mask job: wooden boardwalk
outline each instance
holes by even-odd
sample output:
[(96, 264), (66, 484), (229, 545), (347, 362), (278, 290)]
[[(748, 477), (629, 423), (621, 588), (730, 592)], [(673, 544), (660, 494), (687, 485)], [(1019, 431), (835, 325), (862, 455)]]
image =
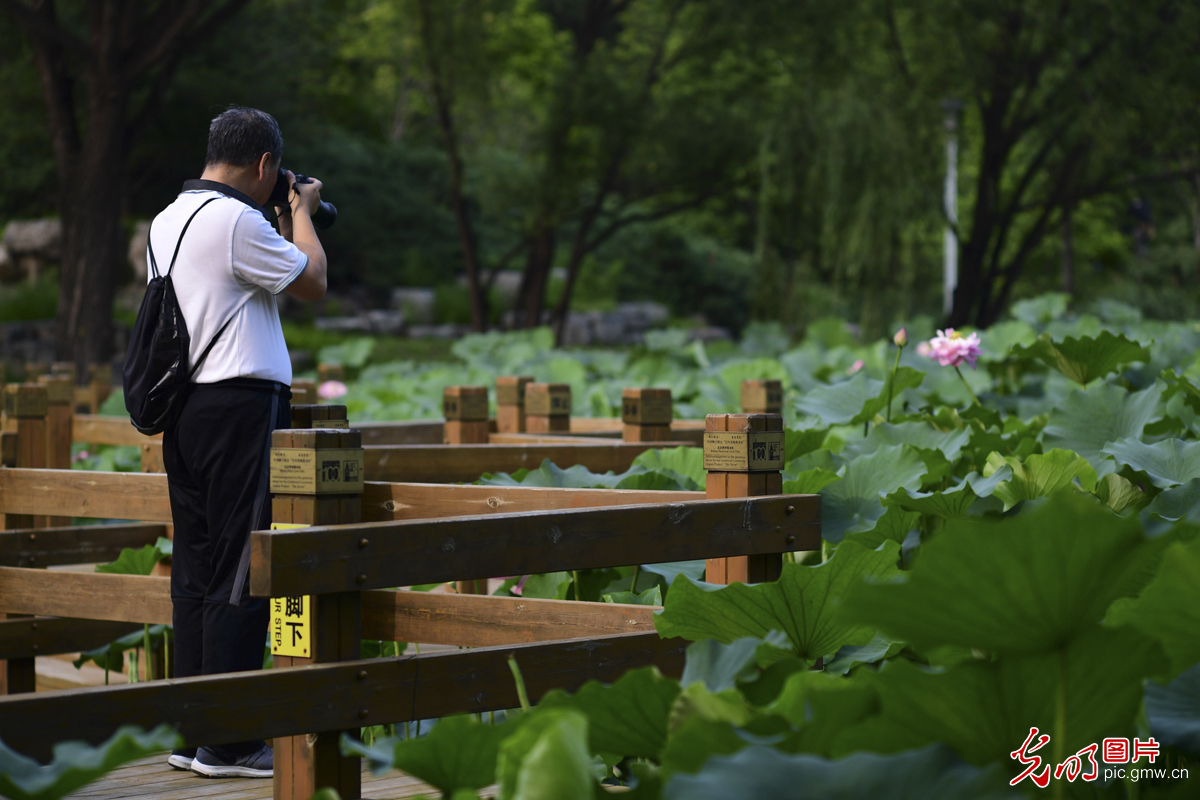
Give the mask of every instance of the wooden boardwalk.
[[(205, 779), (190, 772), (171, 769), (165, 762), (166, 753), (129, 763), (108, 774), (97, 781), (67, 796), (72, 800), (115, 800), (119, 798), (136, 798), (140, 800), (190, 800), (194, 798), (208, 798), (224, 800), (270, 800), (272, 796), (272, 781), (264, 779)], [(432, 787), (398, 771), (393, 771), (377, 777), (369, 772), (364, 761), (362, 783), (364, 799), (386, 800), (423, 796), (436, 797), (440, 794)], [(495, 797), (495, 791), (493, 787), (482, 792), (483, 797)]]

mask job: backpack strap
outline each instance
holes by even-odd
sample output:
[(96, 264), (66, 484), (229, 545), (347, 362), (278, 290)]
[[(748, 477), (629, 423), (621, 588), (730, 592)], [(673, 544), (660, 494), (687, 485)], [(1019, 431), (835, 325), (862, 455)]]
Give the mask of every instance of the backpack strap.
[[(169, 266), (165, 274), (170, 275), (178, 256), (183, 237), (191, 223), (200, 211), (208, 204), (218, 199), (214, 197), (207, 200), (189, 217), (181, 232)], [(153, 250), (151, 237), (153, 220), (147, 234), (147, 241), (150, 264), (154, 278), (159, 277), (159, 272)]]
[(203, 363), (221, 335), (241, 309), (241, 306), (234, 313), (222, 326), (210, 341), (188, 373), (185, 381), (190, 381), (191, 379), (200, 368)]

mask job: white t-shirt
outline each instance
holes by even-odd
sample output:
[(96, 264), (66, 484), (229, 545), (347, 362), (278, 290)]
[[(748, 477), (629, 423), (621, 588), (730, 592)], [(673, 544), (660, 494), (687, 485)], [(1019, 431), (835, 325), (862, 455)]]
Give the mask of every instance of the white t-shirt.
[(176, 295), (190, 334), (190, 369), (226, 320), (231, 320), (192, 380), (197, 383), (212, 383), (232, 378), (253, 378), (292, 383), (291, 363), (283, 336), (275, 296), (299, 276), (307, 264), (307, 256), (273, 229), (261, 213), (242, 202), (213, 191), (185, 191), (153, 220), (150, 239), (160, 275), (166, 273), (185, 222), (208, 198), (218, 198), (204, 207), (188, 228), (171, 274)]

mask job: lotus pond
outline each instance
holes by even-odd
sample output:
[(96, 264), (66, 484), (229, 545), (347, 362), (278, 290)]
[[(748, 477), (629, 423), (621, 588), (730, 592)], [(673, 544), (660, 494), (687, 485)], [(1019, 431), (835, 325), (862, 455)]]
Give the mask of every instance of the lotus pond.
[[(738, 347), (706, 348), (671, 330), (656, 334), (639, 350), (566, 352), (551, 349), (547, 333), (471, 336), (454, 345), (457, 362), (369, 364), (370, 343), (346, 343), (339, 354), (358, 372), (343, 399), (353, 420), (436, 417), (445, 384), (492, 384), (497, 374), (524, 374), (572, 384), (577, 415), (615, 415), (622, 386), (670, 386), (680, 418), (737, 410), (740, 382), (747, 378), (778, 378), (785, 383), (786, 457), (784, 491), (822, 495), (823, 549), (789, 556), (777, 583), (720, 587), (703, 583), (703, 561), (516, 577), (499, 591), (528, 596), (662, 604), (657, 631), (691, 641), (682, 681), (649, 668), (632, 671), (612, 685), (589, 684), (573, 695), (554, 692), (532, 707), (483, 717), (465, 716), (364, 732), (364, 742), (342, 742), (381, 769), (399, 767), (459, 800), (497, 782), (501, 799), (602, 797), (602, 784), (623, 785), (636, 798), (1000, 798), (1005, 797), (1200, 798), (1200, 776), (1185, 777), (1200, 751), (1200, 323), (1146, 321), (1121, 303), (1103, 303), (1094, 315), (1067, 314), (1065, 297), (1047, 296), (1015, 305), (1012, 319), (979, 333), (977, 367), (944, 365), (917, 351), (935, 332), (918, 321), (907, 326), (908, 345), (857, 342), (840, 320), (819, 322), (796, 347), (778, 328), (754, 327)], [(627, 473), (599, 475), (577, 465), (545, 463), (535, 471), (481, 476), (483, 483), (699, 490), (704, 481), (699, 450), (680, 448), (644, 454)], [(364, 643), (364, 654), (392, 655), (392, 644)]]

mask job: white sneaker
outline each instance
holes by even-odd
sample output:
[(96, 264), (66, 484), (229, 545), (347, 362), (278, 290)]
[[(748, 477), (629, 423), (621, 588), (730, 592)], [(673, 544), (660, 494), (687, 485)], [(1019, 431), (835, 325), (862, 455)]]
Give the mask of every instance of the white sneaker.
[(259, 750), (231, 761), (227, 761), (219, 757), (212, 749), (205, 747), (199, 748), (191, 764), (191, 770), (200, 776), (212, 778), (233, 777), (258, 778), (273, 778), (273, 751), (264, 744)]
[(196, 753), (195, 749), (173, 751), (167, 760), (167, 763), (176, 770), (186, 771), (191, 770), (192, 764)]

